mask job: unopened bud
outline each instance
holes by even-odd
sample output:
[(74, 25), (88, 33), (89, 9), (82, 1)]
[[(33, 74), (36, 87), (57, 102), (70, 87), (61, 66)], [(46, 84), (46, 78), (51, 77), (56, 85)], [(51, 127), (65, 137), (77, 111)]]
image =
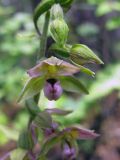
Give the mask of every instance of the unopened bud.
[(85, 45), (81, 44), (76, 44), (72, 46), (70, 52), (71, 52), (70, 57), (71, 60), (75, 63), (81, 65), (83, 65), (87, 63), (92, 63), (103, 64), (102, 60), (95, 54), (94, 53), (92, 50)]
[(52, 21), (50, 25), (50, 30), (52, 38), (56, 41), (55, 42), (61, 45), (64, 45), (65, 44), (67, 40), (68, 34), (69, 29), (67, 25), (63, 19), (56, 19)]
[(58, 19), (63, 19), (63, 11), (61, 6), (59, 5), (61, 4), (54, 4), (52, 8), (51, 9), (51, 17), (53, 20)]
[(49, 100), (55, 100), (59, 99), (63, 91), (62, 86), (61, 88), (60, 82), (55, 79), (48, 79), (45, 84), (44, 89), (44, 94), (48, 99)]

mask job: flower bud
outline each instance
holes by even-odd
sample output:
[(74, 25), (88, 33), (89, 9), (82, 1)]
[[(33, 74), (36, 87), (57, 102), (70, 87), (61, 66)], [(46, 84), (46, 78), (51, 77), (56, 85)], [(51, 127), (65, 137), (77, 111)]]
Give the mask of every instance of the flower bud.
[(63, 12), (62, 7), (58, 4), (54, 4), (52, 8), (51, 9), (51, 17), (53, 20), (58, 19), (62, 19), (63, 17)]
[(44, 89), (44, 94), (48, 99), (49, 100), (55, 100), (59, 99), (59, 98), (61, 95), (63, 91), (62, 86), (61, 88), (60, 82), (55, 79), (48, 79), (45, 84)]
[(52, 21), (50, 25), (50, 32), (52, 37), (56, 42), (57, 43), (60, 45), (64, 45), (66, 43), (68, 35), (68, 32), (69, 30), (67, 25), (63, 19), (56, 19)]
[(102, 60), (95, 54), (94, 53), (92, 50), (85, 45), (81, 44), (76, 44), (72, 46), (70, 52), (71, 52), (70, 57), (71, 60), (75, 63), (79, 65), (83, 65), (87, 63), (92, 63), (103, 64)]

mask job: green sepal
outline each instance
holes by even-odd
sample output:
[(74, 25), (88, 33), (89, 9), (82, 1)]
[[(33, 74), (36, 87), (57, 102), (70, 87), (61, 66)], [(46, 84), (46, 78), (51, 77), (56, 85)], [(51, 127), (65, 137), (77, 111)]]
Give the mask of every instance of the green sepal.
[(71, 52), (70, 57), (71, 60), (75, 63), (81, 65), (83, 65), (87, 63), (92, 63), (103, 64), (103, 61), (95, 54), (94, 53), (92, 50), (85, 45), (81, 44), (77, 44), (73, 45), (70, 51)]
[(21, 149), (29, 150), (33, 148), (34, 144), (31, 133), (29, 132), (31, 131), (23, 131), (20, 135), (18, 141), (18, 147), (23, 148)]
[(22, 91), (18, 100), (19, 103), (22, 99), (22, 101), (28, 99), (32, 97), (38, 93), (39, 93), (42, 88), (44, 84), (44, 78), (42, 77), (34, 77), (36, 78), (32, 78), (27, 81)]
[(44, 112), (40, 112), (35, 118), (33, 122), (38, 128), (43, 129), (47, 128), (51, 128), (52, 124), (52, 118), (50, 114), (46, 111), (42, 111)]
[(64, 90), (71, 92), (73, 92), (80, 93), (81, 91), (86, 94), (88, 94), (89, 93), (87, 89), (85, 87), (79, 80), (74, 77), (70, 76), (68, 76), (64, 77), (66, 76), (62, 77), (62, 76), (58, 79), (60, 79), (61, 85), (62, 86)]
[(67, 58), (68, 58), (70, 53), (69, 49), (70, 51), (70, 47), (66, 45), (64, 46), (63, 47), (58, 45), (59, 44), (54, 43), (54, 45), (53, 43), (49, 49), (50, 50), (54, 52), (55, 54), (56, 55)]
[(89, 69), (83, 66), (76, 63), (70, 59), (72, 63), (76, 65), (76, 66), (80, 68), (80, 71), (89, 75), (93, 77), (95, 76), (95, 73)]
[(36, 7), (33, 17), (34, 24), (37, 31), (40, 36), (41, 34), (38, 27), (37, 22), (40, 16), (44, 13), (50, 9), (55, 2), (55, 0), (42, 0), (44, 1), (40, 2), (38, 6)]

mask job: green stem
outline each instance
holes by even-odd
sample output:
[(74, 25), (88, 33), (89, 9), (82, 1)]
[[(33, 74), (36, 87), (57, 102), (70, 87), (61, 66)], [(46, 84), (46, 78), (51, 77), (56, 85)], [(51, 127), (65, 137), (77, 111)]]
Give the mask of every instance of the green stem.
[(38, 60), (43, 57), (45, 57), (46, 45), (47, 41), (47, 37), (49, 24), (50, 16), (50, 12), (48, 11), (45, 16), (45, 20), (43, 28), (43, 31), (41, 36), (40, 45), (40, 53), (38, 57)]

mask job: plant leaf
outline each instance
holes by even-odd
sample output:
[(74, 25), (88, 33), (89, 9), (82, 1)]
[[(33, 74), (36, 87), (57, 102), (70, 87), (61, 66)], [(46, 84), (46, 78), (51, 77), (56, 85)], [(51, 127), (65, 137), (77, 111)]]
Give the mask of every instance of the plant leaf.
[(25, 100), (30, 98), (37, 94), (38, 93), (39, 93), (43, 86), (44, 82), (44, 78), (42, 77), (34, 77), (36, 78), (32, 78), (27, 81), (22, 91), (18, 100), (19, 103), (21, 100)]
[(68, 111), (56, 108), (51, 108), (53, 109), (46, 109), (47, 112), (52, 115), (61, 115), (59, 116), (63, 115), (66, 115), (72, 113), (72, 110), (66, 110)]
[(52, 126), (52, 118), (50, 114), (46, 111), (42, 111), (44, 112), (40, 112), (36, 117), (33, 122), (34, 122), (34, 124), (38, 127), (43, 129), (47, 128), (51, 128)]
[(39, 4), (36, 8), (34, 14), (33, 19), (35, 27), (39, 35), (41, 35), (37, 24), (38, 18), (44, 13), (50, 9), (51, 7), (55, 2), (55, 0), (43, 0), (43, 1), (39, 3)]
[(63, 76), (59, 78), (61, 83), (61, 85), (63, 88), (63, 89), (67, 91), (80, 93), (80, 91), (81, 91), (87, 94), (89, 93), (87, 89), (85, 87), (79, 80), (74, 77), (70, 76), (64, 77)]

